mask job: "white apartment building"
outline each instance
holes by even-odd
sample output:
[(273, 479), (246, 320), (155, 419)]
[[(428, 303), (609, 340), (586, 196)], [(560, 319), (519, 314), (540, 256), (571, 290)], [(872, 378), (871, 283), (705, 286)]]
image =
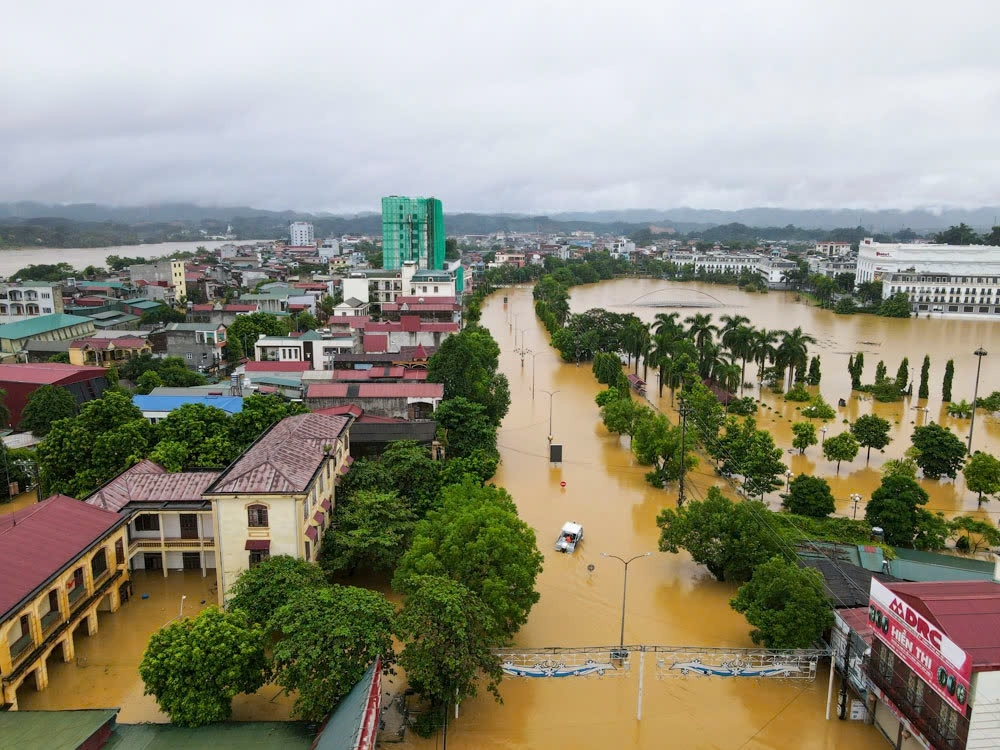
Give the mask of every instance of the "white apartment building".
[(851, 242), (829, 241), (827, 242), (817, 242), (814, 248), (815, 253), (829, 257), (835, 257), (851, 254)]
[(694, 256), (694, 268), (696, 273), (702, 270), (706, 273), (715, 273), (738, 274), (744, 271), (756, 272), (761, 256), (754, 254), (715, 253)]
[(0, 284), (0, 324), (16, 322), (43, 315), (60, 314), (64, 312), (61, 285), (42, 282), (26, 281)]
[(1000, 276), (1000, 247), (980, 245), (957, 245), (910, 243), (879, 243), (870, 238), (866, 238), (860, 243), (857, 270), (857, 283), (882, 280), (886, 274), (909, 271), (919, 275), (953, 276), (962, 278), (992, 276)]
[(292, 222), (289, 227), (290, 237), (290, 246), (295, 247), (315, 246), (314, 228), (312, 224), (307, 222)]
[(757, 271), (769, 288), (784, 288), (788, 285), (786, 279), (788, 273), (798, 268), (797, 264), (793, 261), (787, 260), (777, 257), (762, 257), (758, 259)]

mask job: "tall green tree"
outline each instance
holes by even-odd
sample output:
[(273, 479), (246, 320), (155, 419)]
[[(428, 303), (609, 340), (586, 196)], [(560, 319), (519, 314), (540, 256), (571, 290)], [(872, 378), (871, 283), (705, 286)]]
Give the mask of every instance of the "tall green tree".
[(335, 585), (314, 589), (297, 590), (275, 613), (269, 627), (279, 636), (272, 648), (272, 661), (276, 682), (289, 693), (296, 693), (292, 714), (307, 721), (321, 721), (361, 678), (368, 667), (380, 656), (386, 668), (394, 661), (392, 638), (395, 614), (393, 605), (380, 593), (366, 589)]
[(689, 471), (697, 466), (698, 460), (693, 452), (696, 444), (695, 431), (684, 431), (679, 425), (675, 426), (662, 414), (654, 413), (650, 411), (644, 418), (638, 418), (632, 440), (631, 447), (640, 464), (654, 467), (646, 476), (646, 480), (655, 487), (664, 487), (668, 483), (678, 479), (682, 470)]
[(748, 496), (761, 496), (782, 486), (781, 477), (788, 468), (781, 462), (782, 450), (776, 447), (771, 433), (757, 429), (756, 420), (750, 417), (741, 420), (734, 417), (726, 419), (724, 431), (716, 441), (708, 445), (708, 453), (719, 461), (719, 470), (725, 475), (739, 475), (743, 477), (743, 487)]
[(870, 461), (870, 452), (872, 448), (880, 450), (887, 446), (891, 440), (889, 434), (891, 426), (888, 421), (876, 415), (861, 415), (850, 427), (850, 431), (861, 447), (867, 448), (866, 464)]
[(505, 375), (498, 371), (500, 349), (488, 330), (477, 326), (468, 326), (459, 333), (446, 337), (428, 363), (428, 381), (444, 384), (444, 400), (462, 397), (481, 405), (492, 424), (498, 425), (508, 411), (510, 403), (509, 384)]
[[(806, 366), (808, 362), (808, 346), (817, 342), (813, 336), (804, 333), (800, 327), (796, 327), (790, 331), (784, 333), (778, 346), (776, 358), (778, 367), (783, 371), (787, 367), (791, 372), (797, 368)], [(792, 378), (790, 373), (788, 384), (789, 389), (792, 384)]]
[(989, 454), (977, 450), (969, 459), (962, 471), (965, 478), (967, 489), (978, 494), (978, 503), (982, 504), (984, 495), (994, 495), (1000, 493), (1000, 460)]
[(897, 371), (895, 381), (897, 389), (901, 392), (905, 392), (908, 384), (909, 370), (909, 365), (908, 358), (904, 357), (901, 362)]
[(844, 432), (825, 440), (822, 447), (824, 455), (827, 460), (837, 462), (837, 474), (839, 475), (840, 464), (843, 460), (852, 461), (856, 456), (859, 450), (859, 444), (857, 439), (849, 432)]
[(266, 559), (256, 565), (241, 572), (232, 586), (227, 603), (229, 611), (243, 611), (247, 616), (250, 623), (266, 625), (278, 609), (286, 604), (292, 595), (300, 591), (312, 591), (326, 586), (326, 581), (321, 569), (309, 562), (286, 555), (277, 555)]
[(765, 528), (765, 520), (768, 510), (764, 504), (756, 501), (733, 502), (716, 487), (710, 487), (704, 500), (692, 500), (677, 509), (666, 508), (656, 517), (660, 531), (659, 550), (676, 553), (681, 549), (686, 549), (697, 563), (704, 564), (712, 575), (720, 581), (745, 581), (750, 579), (756, 567), (780, 551), (774, 535)]
[(865, 520), (874, 527), (883, 528), (885, 542), (893, 546), (912, 547), (918, 530), (918, 509), (927, 503), (929, 496), (915, 480), (900, 473), (883, 477), (881, 484), (872, 494), (866, 508)]
[(925, 355), (921, 369), (919, 386), (918, 391), (918, 398), (923, 399), (927, 399), (929, 396), (929, 378), (930, 360), (929, 355)]
[(959, 516), (952, 519), (948, 523), (951, 537), (956, 538), (956, 549), (976, 553), (982, 547), (994, 547), (1000, 545), (1000, 530), (988, 521), (975, 518), (971, 516)]
[(484, 406), (463, 397), (456, 397), (442, 401), (434, 414), (443, 443), (449, 456), (456, 457), (467, 456), (478, 450), (495, 450), (496, 442), (496, 426), (488, 416)]
[(447, 577), (421, 576), (413, 580), (414, 586), (396, 620), (396, 634), (405, 644), (399, 658), (400, 665), (405, 670), (409, 684), (421, 695), (436, 705), (461, 702), (476, 695), (479, 682), (484, 682), (487, 689), (499, 701), (499, 685), (502, 675), (499, 658), (493, 649), (497, 644), (492, 635), (496, 630), (488, 609), (475, 594), (462, 584)]
[(28, 431), (39, 437), (44, 437), (49, 433), (52, 424), (60, 419), (71, 418), (76, 415), (78, 408), (76, 398), (67, 390), (59, 386), (49, 385), (42, 385), (30, 394), (21, 415), (20, 429)]
[(938, 479), (944, 476), (955, 478), (964, 463), (966, 454), (966, 446), (954, 433), (932, 421), (927, 425), (915, 428), (911, 437), (914, 459), (926, 478)]
[(800, 474), (790, 482), (788, 496), (783, 500), (783, 504), (792, 514), (818, 518), (824, 518), (835, 511), (835, 502), (829, 484), (821, 477)]
[(416, 517), (413, 510), (395, 491), (385, 492), (365, 490), (337, 503), (335, 523), (325, 532), (319, 560), (321, 567), (330, 574), (351, 573), (358, 569), (373, 571), (392, 571), (407, 547), (413, 531)]
[(793, 439), (792, 443), (793, 447), (799, 450), (800, 456), (809, 447), (818, 443), (815, 425), (810, 422), (798, 422), (792, 424)]
[(284, 336), (287, 332), (285, 324), (276, 316), (269, 313), (258, 312), (245, 315), (239, 315), (228, 327), (226, 333), (226, 358), (229, 363), (236, 364), (244, 356), (250, 359), (254, 359), (254, 345), (260, 335), (271, 336)]
[(952, 387), (954, 375), (954, 359), (949, 359), (946, 364), (942, 387), (942, 397), (944, 402), (951, 402), (952, 398)]
[(820, 385), (821, 379), (821, 375), (820, 356), (813, 356), (810, 361), (807, 381), (810, 386), (816, 386)]
[(393, 588), (407, 595), (414, 591), (420, 575), (447, 576), (463, 584), (485, 604), (497, 629), (496, 637), (509, 638), (527, 621), (528, 614), (540, 596), (534, 586), (544, 560), (537, 548), (534, 531), (517, 516), (516, 506), (506, 491), (493, 485), (485, 486), (467, 480), (461, 484), (442, 488), (442, 504), (417, 524), (411, 546), (401, 559), (393, 580)]
[(151, 636), (139, 666), (139, 673), (145, 685), (144, 694), (154, 696), (161, 709), (170, 716), (171, 722), (180, 726), (193, 727), (224, 721), (230, 717), (233, 697), (241, 693), (253, 693), (265, 683), (267, 672), (263, 629), (249, 624), (243, 612), (224, 612), (210, 606), (194, 618), (182, 618), (162, 628)]
[(785, 649), (808, 648), (818, 642), (833, 623), (833, 608), (824, 591), (821, 574), (809, 568), (803, 568), (780, 557), (774, 557), (758, 567), (749, 582), (740, 587), (735, 598), (730, 603), (733, 609), (743, 614), (754, 628), (750, 633), (752, 641), (771, 649)]

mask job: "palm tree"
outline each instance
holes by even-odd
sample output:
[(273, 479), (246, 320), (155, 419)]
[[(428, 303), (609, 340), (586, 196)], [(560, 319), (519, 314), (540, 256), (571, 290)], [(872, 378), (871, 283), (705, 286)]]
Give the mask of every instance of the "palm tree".
[(750, 319), (740, 315), (723, 315), (719, 318), (724, 324), (720, 330), (721, 339), (728, 347), (727, 337), (745, 324), (750, 323)]
[(762, 381), (765, 368), (768, 362), (774, 362), (777, 350), (776, 345), (782, 332), (777, 330), (769, 331), (765, 328), (753, 331), (753, 338), (750, 349), (751, 353), (751, 357), (758, 365), (758, 381)]
[(712, 379), (722, 388), (730, 393), (734, 393), (741, 384), (741, 369), (739, 365), (734, 362), (726, 360), (719, 360), (713, 370)]
[[(745, 375), (746, 364), (753, 354), (752, 348), (754, 335), (754, 328), (740, 324), (733, 328), (724, 331), (722, 335), (722, 341), (732, 355), (734, 359), (739, 358), (742, 362), (740, 380), (740, 390), (742, 391)], [(741, 315), (735, 318), (740, 319)]]
[[(658, 334), (665, 330), (673, 333), (684, 330), (678, 320), (681, 313), (675, 312), (670, 313), (660, 313), (656, 314), (653, 325), (654, 332)], [(673, 336), (675, 339), (677, 336)]]
[(801, 327), (796, 327), (792, 331), (784, 333), (777, 351), (777, 363), (783, 374), (786, 367), (789, 371), (787, 389), (791, 388), (795, 370), (799, 368), (804, 368), (808, 363), (808, 344), (816, 344), (816, 339), (810, 335), (803, 333)]
[(685, 323), (689, 324), (687, 331), (687, 335), (695, 344), (700, 351), (706, 343), (710, 343), (713, 339), (714, 334), (719, 332), (719, 328), (712, 323), (712, 318), (711, 314), (695, 314), (684, 319)]

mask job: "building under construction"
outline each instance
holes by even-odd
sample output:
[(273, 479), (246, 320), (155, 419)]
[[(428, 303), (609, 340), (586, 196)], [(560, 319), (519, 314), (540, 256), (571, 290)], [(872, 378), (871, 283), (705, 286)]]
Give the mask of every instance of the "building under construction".
[(383, 268), (389, 270), (399, 269), (405, 261), (416, 261), (420, 268), (439, 270), (444, 269), (445, 253), (445, 233), (441, 200), (432, 198), (390, 196), (382, 198)]

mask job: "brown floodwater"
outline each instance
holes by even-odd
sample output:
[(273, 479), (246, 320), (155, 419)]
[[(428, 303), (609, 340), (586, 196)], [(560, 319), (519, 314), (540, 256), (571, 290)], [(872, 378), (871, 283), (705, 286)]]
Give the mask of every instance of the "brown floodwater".
[[(610, 645), (617, 642), (621, 623), (622, 565), (599, 553), (627, 556), (657, 549), (656, 515), (663, 507), (676, 505), (676, 488), (652, 489), (623, 441), (603, 430), (593, 398), (600, 390), (587, 365), (562, 364), (534, 316), (528, 287), (497, 293), (484, 306), (482, 318), (502, 347), (501, 366), (511, 381), (512, 405), (498, 435), (503, 462), (495, 480), (512, 494), (522, 516), (535, 530), (546, 564), (537, 584), (541, 597), (515, 641), (521, 647)], [(484, 695), (465, 703), (448, 733), (449, 748), (538, 748), (567, 743), (577, 748), (884, 748), (887, 743), (872, 726), (824, 718), (828, 672), (823, 667), (814, 683), (747, 681), (735, 678), (657, 678), (653, 657), (647, 655), (642, 720), (637, 722), (638, 665), (625, 677), (503, 680), (503, 706)], [(878, 469), (886, 459), (902, 455), (916, 420), (937, 419), (965, 436), (969, 421), (943, 417), (940, 389), (946, 359), (956, 358), (954, 397), (972, 399), (976, 346), (991, 346), (991, 321), (893, 320), (864, 316), (843, 317), (798, 303), (788, 294), (749, 295), (728, 287), (643, 280), (620, 280), (572, 289), (573, 312), (599, 307), (636, 314), (650, 323), (658, 312), (742, 314), (758, 327), (789, 328), (799, 325), (818, 340), (811, 352), (821, 354), (823, 378), (819, 390), (834, 407), (840, 397), (849, 402), (829, 424), (828, 438), (847, 428), (842, 422), (873, 410), (893, 423), (893, 442), (866, 467), (863, 454), (837, 471), (815, 445), (803, 456), (786, 454), (791, 471), (825, 475), (830, 481), (841, 513), (850, 513), (849, 495), (856, 491), (866, 499), (878, 483)], [(624, 643), (654, 645), (752, 646), (745, 620), (727, 605), (736, 587), (718, 583), (686, 554), (658, 553), (630, 564)], [(851, 400), (848, 355), (865, 351), (867, 381), (882, 358), (893, 375), (904, 355), (909, 357), (917, 375), (925, 352), (931, 359), (929, 412), (916, 412), (917, 399), (891, 404)], [(779, 447), (789, 450), (796, 405), (765, 391), (759, 424), (772, 432)], [(960, 475), (958, 481), (922, 482), (931, 494), (930, 507), (952, 514), (976, 509), (976, 499), (966, 491)], [(565, 556), (551, 550), (560, 525), (570, 519), (584, 524), (586, 537), (574, 556)], [(977, 416), (975, 447), (997, 453), (1000, 436), (995, 418)], [(700, 498), (717, 479), (703, 463), (690, 477), (691, 494)], [(554, 442), (564, 445), (564, 462), (554, 469), (547, 461), (550, 402)], [(989, 357), (983, 360), (980, 395), (1000, 387)], [(654, 373), (649, 372), (650, 396), (664, 412), (670, 413), (669, 390), (657, 400)], [(440, 746), (440, 737), (424, 741), (409, 733), (403, 746), (422, 749)], [(714, 310), (684, 307), (687, 302), (720, 304)], [(522, 345), (535, 352), (523, 362), (514, 350)], [(674, 303), (675, 307), (644, 307), (642, 303)], [(777, 507), (777, 493), (767, 498)]]
[[(515, 640), (519, 646), (602, 646), (617, 643), (621, 621), (622, 566), (599, 553), (627, 556), (657, 549), (656, 515), (663, 507), (676, 505), (676, 488), (650, 488), (624, 442), (603, 430), (593, 398), (600, 390), (587, 365), (562, 364), (534, 316), (530, 287), (498, 293), (485, 303), (482, 317), (502, 348), (501, 366), (511, 382), (512, 405), (498, 436), (503, 462), (495, 480), (512, 494), (522, 516), (535, 530), (546, 564), (537, 584), (542, 597)], [(636, 722), (637, 664), (626, 677), (503, 680), (503, 706), (484, 696), (466, 702), (448, 731), (450, 748), (539, 748), (568, 743), (582, 750), (610, 748), (885, 748), (876, 730), (858, 722), (824, 721), (828, 673), (823, 668), (814, 684), (711, 678), (657, 678), (653, 655), (645, 661), (643, 720)], [(576, 313), (594, 307), (633, 312), (649, 322), (659, 312), (742, 314), (758, 327), (789, 328), (799, 325), (818, 340), (810, 352), (822, 355), (822, 394), (834, 406), (841, 397), (849, 402), (829, 424), (828, 438), (847, 428), (841, 421), (874, 411), (893, 423), (893, 442), (866, 467), (864, 454), (839, 469), (823, 459), (819, 446), (785, 458), (793, 472), (827, 476), (842, 514), (851, 513), (849, 495), (856, 491), (866, 500), (878, 483), (880, 465), (905, 451), (914, 425), (934, 419), (967, 436), (969, 421), (948, 419), (941, 404), (941, 381), (946, 359), (956, 358), (954, 398), (972, 400), (976, 347), (993, 348), (992, 321), (935, 319), (894, 320), (865, 316), (839, 316), (796, 302), (791, 294), (751, 295), (726, 287), (645, 280), (620, 280), (572, 289), (572, 308)], [(22, 709), (123, 706), (120, 721), (165, 721), (151, 697), (144, 696), (136, 668), (149, 633), (178, 614), (180, 595), (186, 595), (185, 614), (192, 614), (216, 595), (197, 571), (169, 575), (136, 573), (136, 597), (115, 615), (101, 613), (98, 637), (79, 639), (76, 664), (50, 660), (50, 685), (42, 694), (27, 686), (18, 693)], [(736, 588), (716, 581), (685, 554), (656, 553), (629, 566), (625, 643), (655, 645), (751, 646), (746, 622), (727, 605)], [(906, 355), (917, 377), (924, 354), (931, 354), (930, 400), (884, 404), (850, 399), (847, 356), (864, 350), (868, 382), (881, 358), (892, 375)], [(287, 719), (290, 701), (269, 685), (255, 695), (234, 700), (235, 719)], [(950, 514), (976, 511), (976, 500), (958, 480), (922, 483), (931, 495), (930, 508)], [(789, 451), (796, 406), (765, 391), (759, 421)], [(558, 530), (569, 519), (585, 525), (585, 539), (573, 557), (551, 550)], [(974, 447), (1000, 455), (1000, 429), (994, 416), (977, 415)], [(717, 479), (704, 463), (689, 476), (692, 496), (701, 497)], [(983, 358), (980, 396), (1000, 387), (993, 355)], [(547, 461), (550, 400), (553, 441), (564, 446), (564, 463), (552, 468)], [(422, 741), (410, 732), (400, 747), (427, 749), (440, 745), (440, 737)], [(669, 391), (657, 401), (654, 372), (649, 372), (650, 396), (664, 412), (671, 413)], [(523, 342), (534, 353), (521, 362), (514, 350)], [(986, 503), (981, 514), (996, 520), (995, 504)], [(689, 303), (719, 304), (711, 309), (685, 307)]]

